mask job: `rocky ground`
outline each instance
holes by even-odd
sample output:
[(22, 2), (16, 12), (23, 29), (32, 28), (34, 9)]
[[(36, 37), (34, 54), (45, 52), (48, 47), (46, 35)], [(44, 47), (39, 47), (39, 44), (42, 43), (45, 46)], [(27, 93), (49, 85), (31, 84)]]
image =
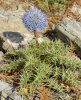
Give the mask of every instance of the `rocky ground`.
[[(0, 67), (2, 64), (3, 57), (5, 52), (11, 52), (15, 49), (23, 48), (24, 47), (28, 45), (29, 43), (33, 38), (33, 33), (31, 33), (28, 31), (27, 30), (22, 23), (22, 15), (23, 15), (25, 11), (22, 7), (21, 4), (16, 7), (12, 9), (7, 9), (7, 10), (1, 7), (0, 8)], [(81, 51), (80, 53), (81, 47), (81, 6), (76, 4), (75, 2), (72, 7), (69, 10), (68, 8), (68, 12), (65, 15), (60, 23), (56, 24), (54, 29), (56, 30), (53, 30), (54, 33), (57, 32), (57, 37), (61, 39), (67, 43), (68, 41), (69, 43), (73, 42), (73, 43), (76, 47), (77, 48), (76, 52), (79, 54), (77, 55), (81, 57)], [(74, 94), (70, 92), (69, 93), (61, 94), (54, 93), (50, 95), (52, 95), (52, 99), (50, 100), (81, 100), (81, 99), (80, 95), (78, 99), (76, 99), (76, 94)], [(7, 83), (5, 83), (0, 82), (0, 86), (4, 85), (3, 87), (6, 88), (5, 85)], [(41, 37), (40, 39), (39, 37), (39, 42), (43, 41), (46, 38)], [(39, 98), (35, 97), (37, 98), (33, 99), (34, 100), (39, 100)], [(14, 95), (14, 92), (12, 92), (10, 93)], [(12, 99), (15, 100), (21, 100), (19, 99)], [(0, 87), (0, 92), (2, 91)], [(7, 100), (5, 99), (0, 99), (3, 100)], [(7, 96), (5, 98), (9, 96), (7, 94)], [(46, 99), (42, 99), (40, 100), (44, 100)], [(4, 90), (3, 93), (4, 95)], [(11, 100), (10, 98), (9, 100)], [(48, 100), (47, 98), (46, 100)]]

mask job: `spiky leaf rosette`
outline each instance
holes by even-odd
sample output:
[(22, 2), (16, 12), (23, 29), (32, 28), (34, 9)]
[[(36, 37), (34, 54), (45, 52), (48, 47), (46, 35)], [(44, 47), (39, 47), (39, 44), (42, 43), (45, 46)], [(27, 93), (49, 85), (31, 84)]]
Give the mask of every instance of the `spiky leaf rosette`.
[(47, 24), (46, 15), (40, 10), (35, 7), (30, 7), (30, 9), (24, 14), (22, 19), (23, 21), (23, 22), (28, 30), (32, 32), (38, 32), (44, 28)]

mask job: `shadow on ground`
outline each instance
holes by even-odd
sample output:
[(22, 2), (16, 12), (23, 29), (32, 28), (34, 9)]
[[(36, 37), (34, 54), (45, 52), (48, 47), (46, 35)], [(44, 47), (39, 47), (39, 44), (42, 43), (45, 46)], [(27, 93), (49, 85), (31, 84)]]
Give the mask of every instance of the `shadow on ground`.
[(47, 32), (43, 34), (43, 36), (49, 38), (51, 40), (55, 40), (57, 37), (56, 32), (53, 30), (48, 30)]

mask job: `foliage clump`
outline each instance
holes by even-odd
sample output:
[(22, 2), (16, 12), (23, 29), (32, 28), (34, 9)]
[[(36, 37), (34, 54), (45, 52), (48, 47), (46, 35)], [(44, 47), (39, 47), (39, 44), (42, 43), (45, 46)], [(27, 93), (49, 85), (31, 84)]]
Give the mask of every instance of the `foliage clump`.
[(19, 82), (21, 87), (27, 87), (29, 92), (31, 92), (35, 90), (36, 88), (42, 84), (56, 91), (60, 92), (65, 89), (61, 86), (61, 82), (63, 84), (73, 85), (74, 86), (79, 85), (79, 80), (78, 80), (81, 74), (81, 60), (77, 57), (75, 55), (71, 56), (68, 56), (68, 51), (69, 53), (70, 49), (67, 45), (63, 44), (60, 40), (56, 40), (54, 41), (50, 41), (41, 43), (39, 46), (37, 46), (33, 44), (32, 43), (29, 47), (22, 51), (18, 51), (14, 54), (9, 56), (11, 57), (9, 58), (8, 56), (8, 60), (6, 60), (7, 65), (0, 69), (2, 71), (7, 71), (5, 72), (18, 69), (21, 74), (19, 74), (19, 78), (20, 82)]

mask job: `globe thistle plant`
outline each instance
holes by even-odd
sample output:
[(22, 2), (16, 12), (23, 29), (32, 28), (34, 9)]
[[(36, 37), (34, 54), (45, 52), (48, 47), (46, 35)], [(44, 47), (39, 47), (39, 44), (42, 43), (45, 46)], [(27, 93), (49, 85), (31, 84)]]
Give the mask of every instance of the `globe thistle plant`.
[(30, 9), (24, 14), (22, 19), (25, 26), (30, 32), (34, 32), (35, 37), (36, 39), (37, 44), (38, 43), (37, 38), (37, 32), (41, 31), (47, 24), (47, 22), (45, 14), (40, 10), (35, 7), (30, 7)]

